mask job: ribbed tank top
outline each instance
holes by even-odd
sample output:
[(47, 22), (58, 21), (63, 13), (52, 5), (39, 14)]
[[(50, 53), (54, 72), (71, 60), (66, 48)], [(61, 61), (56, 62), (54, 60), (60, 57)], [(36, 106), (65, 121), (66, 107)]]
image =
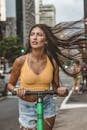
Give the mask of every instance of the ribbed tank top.
[(42, 69), (42, 72), (39, 74), (34, 73), (33, 71), (29, 66), (27, 60), (28, 62), (28, 55), (26, 55), (26, 59), (21, 69), (20, 78), (20, 83), (21, 87), (23, 87), (28, 90), (33, 91), (40, 91), (49, 90), (50, 88), (50, 83), (52, 82), (53, 78), (53, 68), (52, 64), (49, 59), (47, 55), (47, 62), (45, 67), (43, 71)]

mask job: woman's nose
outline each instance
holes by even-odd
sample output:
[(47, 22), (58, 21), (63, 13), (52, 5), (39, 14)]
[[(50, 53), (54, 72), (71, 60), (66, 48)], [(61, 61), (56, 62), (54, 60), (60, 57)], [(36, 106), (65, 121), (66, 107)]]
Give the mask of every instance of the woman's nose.
[(33, 38), (36, 39), (37, 39), (37, 35), (35, 34)]

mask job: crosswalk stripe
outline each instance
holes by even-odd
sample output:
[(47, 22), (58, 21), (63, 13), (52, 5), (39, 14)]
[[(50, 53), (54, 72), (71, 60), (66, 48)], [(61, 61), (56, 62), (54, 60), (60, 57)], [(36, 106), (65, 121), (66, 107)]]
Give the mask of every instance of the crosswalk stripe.
[(67, 102), (69, 99), (72, 93), (72, 90), (71, 90), (68, 95), (63, 101), (60, 107), (60, 110), (65, 109), (80, 108), (81, 107), (87, 107), (87, 106), (86, 102), (84, 105), (84, 103), (78, 104), (72, 104), (74, 103), (69, 104), (71, 103), (67, 104)]

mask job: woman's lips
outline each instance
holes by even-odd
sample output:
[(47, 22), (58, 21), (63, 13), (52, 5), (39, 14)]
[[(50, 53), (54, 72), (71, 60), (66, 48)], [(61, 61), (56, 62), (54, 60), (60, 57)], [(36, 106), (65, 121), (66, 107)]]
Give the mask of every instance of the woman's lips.
[(31, 43), (33, 44), (31, 45), (35, 45), (39, 43), (35, 41)]

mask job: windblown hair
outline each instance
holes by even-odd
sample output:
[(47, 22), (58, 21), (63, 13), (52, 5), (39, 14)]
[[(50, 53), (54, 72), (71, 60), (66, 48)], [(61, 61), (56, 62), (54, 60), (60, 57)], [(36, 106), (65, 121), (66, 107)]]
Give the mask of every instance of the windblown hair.
[[(44, 24), (38, 24), (34, 25), (30, 30), (29, 35), (30, 38), (30, 34), (33, 28), (38, 27), (43, 30), (46, 36), (47, 45), (46, 48), (46, 52), (50, 57), (55, 59), (56, 63), (60, 66), (65, 73), (71, 76), (73, 76), (73, 74), (66, 69), (65, 70), (64, 64), (73, 60), (74, 62), (74, 60), (79, 58), (80, 60), (82, 57), (82, 56), (81, 52), (83, 48), (83, 44), (85, 41), (84, 25), (84, 21), (82, 20), (78, 21), (72, 22), (61, 23), (56, 25), (57, 26), (51, 27), (50, 27)], [(28, 45), (27, 52), (30, 52), (31, 50), (30, 41), (28, 41)]]

